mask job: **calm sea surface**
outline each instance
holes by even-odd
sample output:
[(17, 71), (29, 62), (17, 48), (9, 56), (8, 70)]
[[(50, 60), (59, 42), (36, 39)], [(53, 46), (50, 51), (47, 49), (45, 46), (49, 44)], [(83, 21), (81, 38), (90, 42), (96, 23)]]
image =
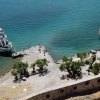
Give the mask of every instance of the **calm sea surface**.
[[(55, 56), (56, 58), (60, 58), (64, 55), (72, 56), (74, 53), (93, 49), (99, 49), (100, 47), (100, 41), (98, 38), (98, 33), (97, 35), (100, 25), (100, 0), (0, 0), (0, 27), (1, 27), (5, 30), (7, 35), (8, 35), (9, 40), (13, 42), (17, 51), (24, 49), (40, 44), (40, 43), (46, 45), (51, 51)], [(10, 66), (13, 61), (11, 58), (1, 57), (0, 58), (0, 68), (7, 68), (7, 66)]]

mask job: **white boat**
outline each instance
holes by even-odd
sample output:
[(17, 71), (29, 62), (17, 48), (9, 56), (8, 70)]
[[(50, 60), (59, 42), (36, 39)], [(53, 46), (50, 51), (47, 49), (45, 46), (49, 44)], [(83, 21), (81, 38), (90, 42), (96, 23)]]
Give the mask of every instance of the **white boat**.
[(1, 27), (0, 29), (0, 37), (1, 39), (5, 38), (6, 40), (7, 36), (6, 34), (5, 34), (3, 29)]
[(0, 28), (0, 53), (11, 53), (15, 52), (14, 49), (13, 44), (9, 41), (7, 40), (7, 36), (2, 28)]

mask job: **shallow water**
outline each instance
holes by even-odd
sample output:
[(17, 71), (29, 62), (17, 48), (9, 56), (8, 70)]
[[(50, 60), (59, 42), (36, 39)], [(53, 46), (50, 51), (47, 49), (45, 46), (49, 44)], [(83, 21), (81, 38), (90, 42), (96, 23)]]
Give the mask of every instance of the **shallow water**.
[(9, 57), (0, 57), (0, 76), (3, 75), (11, 69), (12, 69), (12, 65), (17, 62), (21, 60), (21, 58), (13, 59)]
[[(3, 27), (10, 40), (14, 43), (15, 46), (17, 51), (24, 49), (40, 44), (40, 43), (46, 45), (55, 56), (56, 58), (60, 58), (64, 55), (72, 56), (75, 52), (85, 51), (93, 49), (99, 49), (100, 47), (100, 41), (98, 38), (98, 33), (97, 35), (100, 25), (100, 0), (50, 0), (4, 0), (0, 0), (0, 27)], [(2, 69), (5, 65), (9, 65), (8, 63), (12, 62), (11, 58), (5, 58), (0, 57), (0, 66)]]

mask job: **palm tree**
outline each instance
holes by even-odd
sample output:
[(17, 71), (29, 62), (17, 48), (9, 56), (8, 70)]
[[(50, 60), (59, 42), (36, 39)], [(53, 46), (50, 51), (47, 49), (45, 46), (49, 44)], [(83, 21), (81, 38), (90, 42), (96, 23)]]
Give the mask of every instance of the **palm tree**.
[(39, 71), (42, 75), (44, 68), (44, 66), (48, 66), (48, 61), (45, 59), (40, 59), (38, 60), (34, 63), (38, 66), (36, 67), (39, 67)]
[(44, 64), (45, 67), (45, 65), (48, 66), (49, 61), (48, 63), (47, 59), (41, 59)]
[(30, 76), (29, 75), (29, 74), (27, 70), (28, 66), (28, 64), (27, 63), (19, 62), (18, 65), (19, 65), (20, 77), (21, 78)]
[(27, 69), (28, 68), (28, 64), (27, 63), (23, 63), (22, 70), (24, 71), (24, 75), (25, 77), (29, 77), (29, 73)]
[(32, 73), (35, 74), (36, 74), (35, 67), (36, 67), (36, 63), (33, 63), (31, 66), (33, 69)]
[(18, 79), (18, 73), (16, 69), (15, 69), (11, 71), (11, 76), (12, 74), (15, 78), (14, 79), (16, 82)]
[(28, 71), (27, 70), (28, 64), (26, 63), (20, 62), (18, 62), (14, 64), (13, 67), (13, 71), (15, 71), (15, 69), (20, 77), (21, 80), (23, 77), (28, 77), (29, 75)]
[(21, 71), (19, 66), (19, 62), (16, 62), (13, 66), (13, 68), (11, 72), (12, 75), (16, 76), (17, 73), (17, 77), (20, 75)]

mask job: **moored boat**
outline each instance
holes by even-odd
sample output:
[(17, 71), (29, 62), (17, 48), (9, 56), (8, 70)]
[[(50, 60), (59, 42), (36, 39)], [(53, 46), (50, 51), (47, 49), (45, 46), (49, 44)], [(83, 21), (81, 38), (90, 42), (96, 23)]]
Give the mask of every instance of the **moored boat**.
[(4, 55), (3, 54), (5, 55), (8, 54), (10, 55), (15, 52), (12, 42), (8, 41), (7, 36), (2, 28), (0, 28), (0, 54)]

